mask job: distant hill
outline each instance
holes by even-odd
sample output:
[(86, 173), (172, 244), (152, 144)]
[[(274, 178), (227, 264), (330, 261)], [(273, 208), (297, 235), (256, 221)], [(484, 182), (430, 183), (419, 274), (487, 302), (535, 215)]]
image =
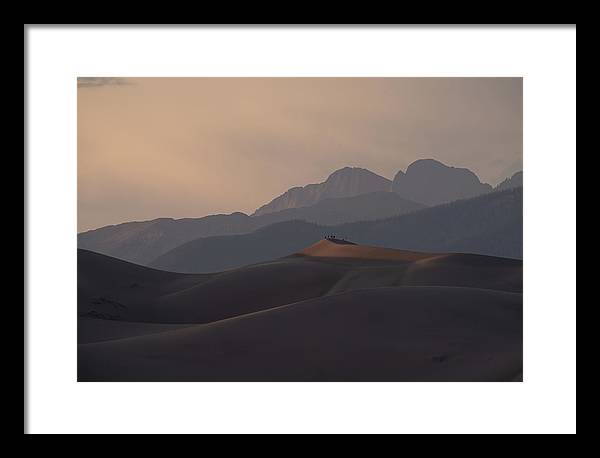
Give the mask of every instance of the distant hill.
[(523, 188), (515, 188), (504, 191), (493, 192), (480, 196), (425, 209), (409, 214), (385, 220), (336, 226), (334, 230), (355, 242), (400, 249), (425, 251), (463, 252), (522, 259), (523, 253)]
[(247, 232), (253, 229), (249, 216), (242, 213), (234, 213), (229, 215), (213, 215), (201, 218), (190, 218), (180, 219), (162, 218), (150, 221), (132, 222), (108, 226), (78, 234), (78, 248), (86, 249), (136, 263), (146, 265), (158, 256), (188, 241), (198, 237), (225, 234), (237, 234)]
[(362, 168), (346, 167), (332, 173), (325, 182), (292, 188), (255, 211), (253, 215), (258, 216), (291, 208), (311, 206), (325, 199), (331, 198), (350, 197), (362, 194), (381, 191), (390, 191), (391, 181), (368, 170)]
[(462, 252), (522, 259), (522, 187), (505, 191), (496, 192), (435, 207), (427, 208), (403, 215), (381, 220), (345, 224), (327, 227), (300, 221), (292, 221), (271, 225), (249, 234), (202, 238), (188, 242), (157, 258), (149, 265), (159, 269), (181, 272), (214, 272), (286, 256), (297, 252), (306, 246), (315, 243), (328, 233), (335, 233), (359, 244), (429, 252)]
[(416, 161), (409, 165), (406, 172), (399, 171), (393, 181), (392, 190), (406, 199), (431, 206), (480, 195), (492, 191), (490, 184), (481, 183), (478, 177), (471, 171), (465, 168), (450, 167), (438, 161), (431, 159), (423, 159)]
[(519, 171), (514, 174), (510, 177), (506, 179), (495, 187), (495, 190), (503, 190), (515, 188), (523, 186), (523, 172)]
[[(399, 171), (393, 182), (366, 169), (346, 167), (331, 174), (325, 182), (291, 189), (259, 209), (251, 216), (239, 212), (202, 217), (177, 219), (161, 218), (149, 221), (131, 222), (108, 226), (78, 234), (78, 247), (105, 254), (142, 265), (147, 265), (175, 248), (193, 240), (206, 237), (247, 234), (274, 223), (299, 220), (327, 226), (364, 221), (371, 221), (409, 213), (423, 208), (491, 192), (491, 186), (480, 182), (476, 175), (468, 169), (450, 167), (431, 159), (414, 161), (405, 172)], [(522, 186), (522, 171), (499, 185), (495, 190), (502, 190)]]
[(143, 265), (147, 265), (159, 256), (182, 244), (200, 237), (248, 233), (274, 223), (292, 220), (301, 220), (322, 225), (329, 225), (384, 218), (420, 209), (423, 205), (411, 202), (392, 192), (377, 192), (350, 197), (334, 199), (325, 199), (312, 206), (285, 210), (252, 217), (241, 213), (235, 213), (228, 215), (216, 215), (200, 218), (170, 219), (163, 218), (151, 221), (126, 223), (86, 232), (78, 235), (78, 247), (101, 253)]
[(326, 227), (298, 220), (274, 224), (251, 233), (234, 236), (223, 236), (200, 238), (183, 244), (160, 256), (148, 265), (154, 268), (176, 272), (216, 272), (275, 259), (286, 256), (298, 251), (322, 238), (326, 232)]

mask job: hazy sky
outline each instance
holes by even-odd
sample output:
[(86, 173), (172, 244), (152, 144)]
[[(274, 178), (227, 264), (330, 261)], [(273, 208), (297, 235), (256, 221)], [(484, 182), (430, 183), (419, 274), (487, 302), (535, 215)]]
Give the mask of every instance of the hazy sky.
[(323, 181), (332, 171), (345, 166), (363, 167), (389, 178), (418, 158), (435, 158), (449, 165), (471, 168), (483, 181), (493, 185), (522, 167), (522, 78), (79, 78), (78, 84), (78, 231), (122, 222), (160, 217), (193, 217), (237, 211), (249, 213), (291, 187)]

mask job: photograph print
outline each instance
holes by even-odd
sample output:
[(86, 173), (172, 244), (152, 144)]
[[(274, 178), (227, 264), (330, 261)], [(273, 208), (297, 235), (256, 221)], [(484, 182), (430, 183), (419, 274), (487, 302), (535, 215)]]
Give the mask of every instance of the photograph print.
[(521, 78), (288, 77), (93, 77), (77, 77), (77, 381), (90, 382), (523, 382), (523, 87)]

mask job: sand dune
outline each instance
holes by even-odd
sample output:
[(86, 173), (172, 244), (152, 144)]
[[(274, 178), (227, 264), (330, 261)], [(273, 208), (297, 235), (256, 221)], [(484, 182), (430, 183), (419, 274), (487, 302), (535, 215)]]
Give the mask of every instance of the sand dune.
[(214, 274), (177, 274), (151, 269), (83, 250), (79, 250), (78, 314), (83, 317), (117, 321), (178, 324), (210, 322), (323, 295), (346, 273), (346, 268), (333, 264), (299, 262), (293, 259), (270, 262)]
[(314, 299), (209, 324), (144, 336), (78, 346), (78, 380), (115, 381), (440, 381), (513, 381), (522, 370), (522, 311), (520, 294), (465, 288), (431, 287), (397, 287), (365, 290)]
[(145, 323), (102, 319), (81, 317), (78, 321), (78, 343), (89, 343), (140, 336), (149, 334), (185, 328), (191, 325), (179, 324)]
[(83, 250), (79, 251), (79, 262), (78, 313), (82, 316), (124, 321), (179, 324), (206, 323), (325, 295), (367, 288), (391, 286), (464, 286), (520, 292), (522, 288), (522, 270), (520, 261), (482, 256), (440, 255), (336, 243), (324, 240), (291, 257), (214, 274), (178, 274), (150, 269)]
[(322, 240), (299, 252), (298, 255), (311, 256), (313, 257), (346, 258), (370, 260), (383, 260), (390, 261), (411, 262), (432, 257), (433, 254), (408, 251), (361, 245), (344, 243), (344, 241), (339, 242), (327, 240)]
[(322, 240), (290, 258), (299, 257), (307, 260), (335, 264), (343, 263), (347, 269), (345, 275), (331, 287), (329, 294), (344, 292), (360, 289), (390, 286), (457, 286), (490, 289), (513, 292), (522, 292), (522, 261), (480, 255), (423, 253), (369, 246), (340, 244), (326, 240)]
[(179, 292), (163, 296), (156, 301), (155, 320), (163, 322), (183, 322), (206, 323), (253, 312), (324, 295), (345, 273), (345, 269), (334, 265), (311, 263), (302, 263), (282, 260), (282, 261), (257, 265), (222, 273), (208, 281)]
[(294, 255), (280, 259), (213, 274), (178, 274), (151, 269), (82, 250), (78, 250), (79, 380), (500, 380), (516, 380), (521, 370), (522, 261), (478, 255), (419, 253), (323, 240)]
[(171, 293), (182, 290), (210, 279), (213, 275), (201, 274), (183, 274), (167, 272), (144, 267), (89, 251), (78, 249), (78, 315), (116, 319), (129, 319), (132, 311), (137, 309), (144, 310), (158, 297)]

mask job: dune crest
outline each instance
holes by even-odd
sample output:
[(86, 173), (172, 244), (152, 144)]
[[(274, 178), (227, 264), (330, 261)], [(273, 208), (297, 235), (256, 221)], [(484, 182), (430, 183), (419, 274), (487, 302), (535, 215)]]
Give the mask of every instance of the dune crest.
[(323, 239), (297, 253), (297, 255), (303, 256), (337, 258), (351, 258), (369, 260), (382, 260), (412, 262), (437, 256), (435, 253), (425, 253), (363, 245), (359, 245), (345, 241), (334, 241)]

